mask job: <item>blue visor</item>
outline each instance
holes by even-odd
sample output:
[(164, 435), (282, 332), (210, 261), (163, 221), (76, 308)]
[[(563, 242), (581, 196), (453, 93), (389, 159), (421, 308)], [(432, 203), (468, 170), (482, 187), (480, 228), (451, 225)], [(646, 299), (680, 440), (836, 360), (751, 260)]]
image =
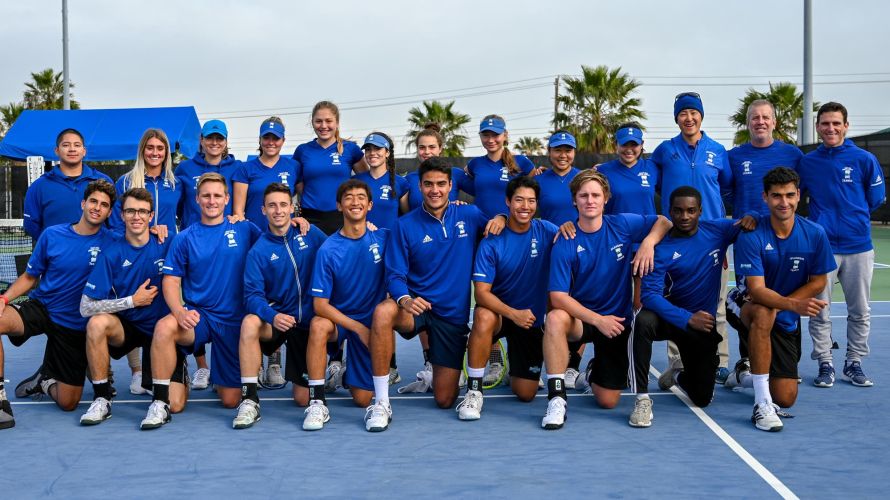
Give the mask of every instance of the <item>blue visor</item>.
[(491, 131), (497, 134), (502, 134), (506, 129), (505, 121), (501, 119), (497, 118), (490, 118), (482, 121), (480, 124), (479, 132)]
[(362, 148), (364, 149), (365, 146), (372, 145), (380, 148), (389, 149), (389, 144), (387, 140), (382, 136), (378, 134), (369, 134), (365, 139)]
[(548, 143), (548, 147), (552, 148), (560, 146), (570, 146), (573, 148), (577, 149), (577, 145), (576, 140), (572, 134), (564, 132), (559, 132), (550, 136)]
[(633, 127), (625, 127), (618, 130), (615, 135), (616, 141), (618, 144), (623, 146), (629, 142), (634, 142), (637, 144), (643, 144), (643, 134), (641, 129)]

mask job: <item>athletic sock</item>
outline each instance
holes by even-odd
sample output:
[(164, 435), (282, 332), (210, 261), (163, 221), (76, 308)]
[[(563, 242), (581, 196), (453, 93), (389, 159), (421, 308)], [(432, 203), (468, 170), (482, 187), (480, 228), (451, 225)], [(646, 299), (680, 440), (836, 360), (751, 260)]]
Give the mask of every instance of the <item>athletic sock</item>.
[(258, 390), (258, 377), (241, 377), (241, 391), (242, 399), (249, 399), (258, 404), (259, 403)]
[(100, 380), (94, 380), (92, 384), (93, 389), (94, 393), (94, 398), (98, 398), (101, 397), (105, 399), (110, 401), (112, 399), (112, 395), (111, 386), (107, 378)]
[(472, 390), (482, 392), (483, 388), (482, 380), (484, 376), (485, 368), (477, 368), (467, 367), (467, 392)]
[(555, 397), (560, 397), (567, 400), (564, 380), (565, 376), (564, 372), (559, 374), (547, 374), (548, 400), (552, 399)]
[(650, 399), (649, 394), (647, 393), (639, 393), (641, 394), (637, 394), (636, 399), (639, 400), (646, 399)]
[(395, 369), (397, 369), (396, 358), (395, 353), (393, 353), (390, 360), (390, 368)]
[(308, 380), (309, 388), (309, 395), (310, 401), (315, 400), (320, 401), (326, 405), (325, 393), (324, 388), (325, 380), (323, 379), (318, 380), (312, 379)]
[(159, 379), (153, 379), (153, 401), (158, 400), (163, 402), (169, 405), (169, 391), (170, 379), (163, 380)]
[(769, 374), (752, 374), (751, 377), (753, 381), (753, 386), (755, 394), (755, 404), (768, 403), (772, 403), (769, 387)]
[(373, 376), (374, 391), (377, 404), (389, 404), (389, 378), (388, 374), (383, 376)]
[(428, 363), (430, 362), (429, 355), (429, 349), (425, 349), (422, 351), (424, 362), (424, 363)]
[(740, 378), (740, 386), (746, 388), (753, 388), (753, 375), (750, 373), (744, 373)]

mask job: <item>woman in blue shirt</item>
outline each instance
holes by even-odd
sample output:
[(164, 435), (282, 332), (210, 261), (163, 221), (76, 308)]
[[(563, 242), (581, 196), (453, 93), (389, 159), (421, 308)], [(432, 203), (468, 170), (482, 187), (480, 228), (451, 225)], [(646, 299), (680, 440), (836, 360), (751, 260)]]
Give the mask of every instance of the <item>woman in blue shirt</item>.
[[(197, 190), (197, 180), (203, 174), (209, 172), (219, 173), (226, 178), (228, 190), (231, 195), (231, 178), (240, 163), (229, 153), (227, 141), (228, 132), (225, 123), (219, 120), (208, 120), (202, 128), (198, 154), (191, 158), (180, 163), (175, 171), (176, 182), (183, 188), (182, 202), (179, 211), (180, 229), (184, 229), (192, 224), (200, 222), (200, 209), (196, 200)], [(193, 380), (197, 380), (199, 386), (203, 384), (204, 372), (200, 372)], [(225, 211), (226, 215), (231, 215), (231, 200)]]
[(566, 222), (577, 220), (577, 211), (574, 204), (569, 186), (572, 180), (580, 170), (573, 166), (577, 144), (575, 137), (567, 131), (557, 131), (552, 134), (548, 141), (548, 157), (552, 167), (534, 178), (539, 184), (541, 193), (538, 201), (539, 217), (559, 226)]
[[(441, 155), (444, 141), (440, 133), (439, 125), (435, 123), (428, 123), (418, 134), (415, 140), (418, 161), (422, 162), (432, 157), (437, 157)], [(419, 177), (416, 170), (405, 175), (408, 188), (408, 196), (401, 199), (401, 213), (406, 213), (421, 206), (422, 202), (422, 195), (420, 190)], [(463, 169), (452, 167), (452, 188), (449, 194), (449, 201), (457, 201), (461, 190), (474, 196), (472, 184)]]
[(260, 155), (256, 158), (242, 163), (239, 168), (233, 175), (233, 215), (240, 220), (248, 219), (260, 228), (265, 228), (267, 224), (262, 209), (264, 189), (270, 184), (276, 182), (289, 186), (293, 195), (298, 164), (291, 158), (282, 158), (280, 153), (285, 141), (285, 127), (280, 118), (274, 116), (265, 120), (260, 127)]
[(392, 139), (384, 133), (378, 132), (372, 132), (365, 140), (362, 146), (364, 153), (365, 163), (369, 166), (369, 171), (357, 174), (355, 178), (366, 183), (371, 190), (373, 206), (368, 213), (367, 220), (379, 228), (394, 229), (399, 215), (400, 202), (408, 197), (407, 180), (403, 177), (395, 175), (395, 164)]

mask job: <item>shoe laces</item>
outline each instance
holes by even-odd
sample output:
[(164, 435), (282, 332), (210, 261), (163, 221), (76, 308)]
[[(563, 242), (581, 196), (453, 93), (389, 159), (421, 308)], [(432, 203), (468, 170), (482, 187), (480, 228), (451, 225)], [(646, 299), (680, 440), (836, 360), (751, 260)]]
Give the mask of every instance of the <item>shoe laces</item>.
[(101, 397), (97, 397), (99, 398), (94, 399), (87, 411), (87, 414), (95, 413), (99, 413), (101, 409), (107, 405), (109, 405), (109, 401)]
[(366, 412), (366, 419), (377, 417), (381, 417), (388, 418), (388, 413), (385, 406), (379, 403), (367, 407)]
[(473, 409), (477, 409), (482, 399), (482, 394), (478, 391), (468, 391), (465, 397), (458, 406), (458, 409), (463, 408)]
[(820, 363), (819, 368), (819, 377), (831, 377), (833, 370), (833, 366), (829, 363)]
[(646, 412), (651, 409), (652, 405), (652, 400), (648, 398), (644, 399), (637, 399), (634, 407), (633, 414), (638, 415), (642, 414)]
[(566, 405), (566, 401), (560, 397), (555, 397), (549, 401), (547, 408), (546, 416), (552, 416), (560, 413), (564, 413), (564, 410)]
[(863, 371), (859, 362), (851, 362), (846, 366), (844, 371), (848, 373), (851, 378), (855, 378), (860, 377), (865, 378), (865, 375)]
[(248, 399), (243, 399), (239, 405), (238, 410), (238, 416), (246, 416), (250, 413), (256, 411), (258, 404), (252, 400)]
[(166, 415), (166, 403), (159, 400), (154, 400), (151, 404), (148, 410), (148, 417), (164, 418)]
[(304, 412), (306, 416), (316, 418), (323, 418), (324, 413), (325, 405), (319, 402), (317, 403), (314, 401), (309, 404), (309, 405)]
[(780, 408), (774, 403), (759, 403), (756, 407), (756, 418), (763, 418), (772, 415), (777, 415), (777, 410)]

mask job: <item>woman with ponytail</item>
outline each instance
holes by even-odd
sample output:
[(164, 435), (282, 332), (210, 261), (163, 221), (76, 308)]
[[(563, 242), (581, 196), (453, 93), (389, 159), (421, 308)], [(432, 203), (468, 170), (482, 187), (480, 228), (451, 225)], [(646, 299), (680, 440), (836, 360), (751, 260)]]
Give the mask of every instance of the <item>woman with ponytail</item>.
[(327, 101), (320, 101), (313, 107), (311, 118), (311, 123), (317, 138), (300, 145), (295, 150), (293, 157), (299, 164), (297, 172), (297, 189), (300, 193), (301, 215), (329, 235), (338, 230), (342, 225), (342, 216), (336, 208), (336, 193), (340, 184), (351, 177), (353, 170), (357, 173), (367, 170), (362, 151), (356, 143), (341, 139), (339, 125), (340, 115), (338, 107), (334, 103)]
[(513, 155), (507, 147), (508, 135), (504, 119), (497, 115), (488, 115), (481, 121), (479, 132), (482, 145), (487, 155), (475, 158), (468, 163), (466, 171), (474, 186), (475, 198), (474, 202), (487, 217), (492, 218), (496, 215), (506, 213), (505, 194), (506, 185), (511, 179), (521, 175), (533, 175), (535, 168), (532, 162), (523, 155)]
[(395, 174), (395, 162), (393, 153), (394, 145), (392, 139), (384, 133), (378, 132), (372, 132), (366, 138), (362, 146), (364, 153), (365, 163), (369, 166), (369, 171), (358, 174), (354, 178), (363, 181), (370, 187), (373, 205), (367, 216), (367, 220), (379, 228), (394, 229), (399, 215), (400, 201), (407, 198), (407, 180)]
[(248, 219), (260, 228), (265, 228), (267, 224), (262, 208), (265, 188), (274, 181), (289, 186), (293, 195), (298, 163), (291, 158), (281, 157), (280, 153), (285, 141), (285, 128), (281, 119), (273, 116), (265, 120), (260, 126), (259, 137), (260, 155), (256, 158), (242, 163), (240, 167), (233, 175), (233, 216), (239, 220)]

